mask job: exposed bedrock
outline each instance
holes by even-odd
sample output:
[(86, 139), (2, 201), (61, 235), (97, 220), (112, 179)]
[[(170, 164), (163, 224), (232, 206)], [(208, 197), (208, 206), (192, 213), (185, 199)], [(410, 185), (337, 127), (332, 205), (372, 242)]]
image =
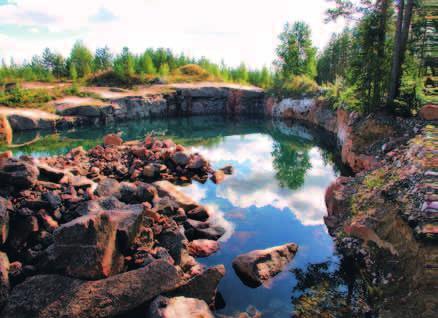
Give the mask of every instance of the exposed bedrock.
[(117, 95), (100, 100), (87, 98), (68, 98), (53, 102), (56, 109), (56, 115), (37, 110), (2, 110), (13, 131), (45, 129), (59, 129), (92, 124), (103, 124), (131, 120), (136, 120), (144, 118), (189, 116), (198, 115), (264, 115), (265, 94), (263, 90), (253, 87), (241, 87), (233, 85), (223, 84), (213, 85), (190, 85), (186, 87), (183, 85), (169, 86), (169, 92), (163, 93), (147, 94), (133, 90), (121, 95)]

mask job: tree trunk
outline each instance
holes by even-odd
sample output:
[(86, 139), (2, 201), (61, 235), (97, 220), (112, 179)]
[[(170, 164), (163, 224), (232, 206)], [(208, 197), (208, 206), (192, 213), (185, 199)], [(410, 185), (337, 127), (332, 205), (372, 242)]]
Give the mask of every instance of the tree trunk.
[(401, 64), (400, 63), (401, 39), (402, 28), (403, 24), (404, 8), (404, 0), (399, 0), (398, 7), (398, 11), (396, 28), (395, 35), (394, 46), (394, 50), (392, 60), (391, 76), (390, 80), (389, 87), (387, 102), (388, 106), (391, 107), (397, 94), (398, 89), (397, 88), (397, 82), (398, 84), (397, 78)]
[(387, 22), (388, 0), (381, 0), (379, 11), (380, 11), (379, 24), (379, 28), (377, 48), (377, 64), (374, 68), (374, 79), (372, 104), (373, 109), (377, 109), (377, 108), (381, 101), (381, 79), (382, 75), (381, 68), (384, 64), (385, 52), (386, 28)]
[[(400, 65), (402, 65), (404, 61), (406, 49), (407, 49), (407, 45), (412, 16), (414, 3), (414, 0), (407, 0), (406, 9), (405, 11), (403, 24), (401, 38), (401, 44), (400, 61)], [(401, 73), (400, 71), (399, 79), (400, 81), (400, 77)]]

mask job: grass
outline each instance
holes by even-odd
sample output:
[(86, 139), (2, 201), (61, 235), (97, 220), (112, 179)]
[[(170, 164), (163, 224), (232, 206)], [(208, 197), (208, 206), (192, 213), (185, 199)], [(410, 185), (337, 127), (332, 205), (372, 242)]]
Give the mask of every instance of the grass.
[(378, 169), (372, 173), (368, 175), (364, 178), (364, 183), (368, 189), (372, 190), (374, 189), (381, 188), (384, 186), (385, 182), (385, 171), (382, 169)]
[(67, 96), (90, 97), (100, 99), (100, 97), (96, 94), (88, 92), (82, 92), (77, 84), (74, 84), (66, 88), (59, 87), (53, 88), (22, 89), (19, 85), (18, 86), (8, 91), (0, 91), (0, 105), (13, 108), (27, 108), (43, 110), (54, 113), (55, 109), (50, 102), (63, 97)]

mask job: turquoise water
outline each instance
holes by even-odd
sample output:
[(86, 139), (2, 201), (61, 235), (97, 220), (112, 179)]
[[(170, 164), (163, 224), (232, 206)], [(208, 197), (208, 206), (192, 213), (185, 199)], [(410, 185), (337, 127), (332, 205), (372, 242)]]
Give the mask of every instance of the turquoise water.
[[(263, 313), (263, 317), (289, 317), (294, 309), (291, 299), (299, 297), (304, 291), (297, 290), (297, 280), (295, 275), (287, 269), (272, 280), (268, 285), (253, 289), (244, 285), (235, 274), (231, 266), (234, 256), (256, 249), (262, 249), (294, 241), (300, 249), (288, 268), (307, 270), (311, 264), (329, 263), (327, 272), (335, 271), (339, 262), (332, 239), (329, 235), (323, 221), (326, 210), (324, 202), (325, 189), (340, 173), (337, 158), (330, 149), (331, 137), (310, 130), (299, 124), (276, 122), (261, 119), (229, 120), (218, 117), (200, 117), (195, 118), (131, 122), (103, 128), (85, 128), (53, 135), (39, 136), (29, 134), (15, 135), (15, 143), (21, 143), (36, 139), (34, 143), (14, 150), (16, 155), (30, 153), (36, 156), (60, 154), (79, 144), (90, 147), (100, 142), (102, 136), (109, 132), (120, 132), (125, 140), (142, 138), (149, 133), (168, 136), (202, 154), (217, 168), (230, 164), (235, 168), (235, 173), (227, 178), (222, 184), (216, 185), (209, 181), (204, 184), (194, 183), (181, 189), (203, 204), (210, 207), (214, 221), (223, 225), (227, 231), (221, 239), (221, 250), (214, 255), (198, 261), (207, 265), (224, 264), (228, 272), (218, 288), (225, 303), (219, 314), (234, 314), (254, 307)], [(342, 295), (342, 285), (339, 289)]]

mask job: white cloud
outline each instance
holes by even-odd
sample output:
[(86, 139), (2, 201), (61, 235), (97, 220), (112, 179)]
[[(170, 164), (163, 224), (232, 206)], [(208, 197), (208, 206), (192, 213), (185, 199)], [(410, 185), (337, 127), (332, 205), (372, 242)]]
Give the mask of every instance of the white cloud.
[[(93, 49), (106, 44), (118, 52), (125, 45), (138, 52), (148, 47), (165, 47), (194, 56), (207, 56), (218, 62), (223, 57), (227, 63), (234, 64), (244, 61), (250, 65), (259, 66), (270, 63), (273, 58), (278, 35), (286, 21), (304, 20), (312, 26), (314, 42), (320, 46), (327, 42), (332, 31), (340, 30), (341, 26), (332, 24), (327, 25), (323, 23), (324, 13), (329, 4), (324, 0), (311, 0), (303, 2), (288, 0), (255, 1), (251, 0), (188, 0), (184, 1), (174, 0), (131, 0), (127, 2), (112, 0), (78, 0), (74, 1), (60, 0), (16, 0), (17, 5), (0, 6), (0, 24), (45, 28), (51, 32), (65, 32), (70, 35), (62, 36), (63, 44), (55, 43), (54, 47), (66, 55), (76, 39), (81, 38)], [(10, 45), (9, 50), (0, 49), (0, 55), (30, 56), (42, 48), (54, 44), (47, 38), (42, 37), (33, 42), (25, 52)], [(14, 37), (16, 42), (28, 41), (25, 37), (8, 34)], [(91, 18), (100, 17), (99, 24)]]
[(318, 149), (313, 147), (309, 151), (310, 162), (312, 167), (307, 171), (303, 186), (296, 190), (281, 187), (276, 179), (276, 172), (273, 166), (273, 159), (271, 155), (273, 140), (267, 135), (254, 134), (243, 137), (237, 136), (227, 137), (220, 148), (207, 149), (203, 148), (192, 149), (202, 154), (207, 158), (212, 158), (213, 162), (235, 162), (247, 167), (250, 173), (237, 170), (232, 177), (226, 178), (224, 182), (216, 187), (216, 195), (229, 201), (235, 206), (245, 209), (254, 206), (258, 208), (272, 206), (281, 210), (289, 208), (303, 225), (314, 225), (323, 224), (323, 216), (327, 215), (324, 199), (325, 189), (336, 178), (332, 169), (326, 166)]

